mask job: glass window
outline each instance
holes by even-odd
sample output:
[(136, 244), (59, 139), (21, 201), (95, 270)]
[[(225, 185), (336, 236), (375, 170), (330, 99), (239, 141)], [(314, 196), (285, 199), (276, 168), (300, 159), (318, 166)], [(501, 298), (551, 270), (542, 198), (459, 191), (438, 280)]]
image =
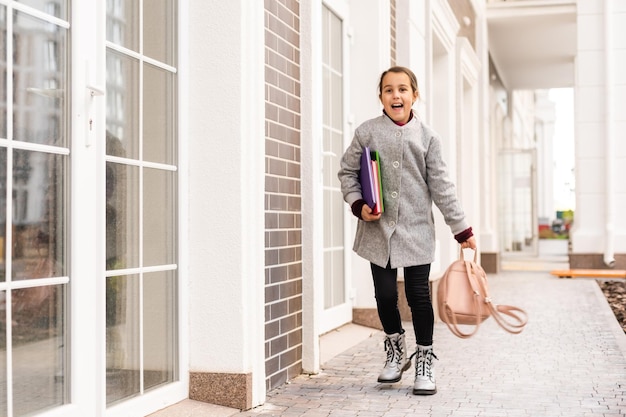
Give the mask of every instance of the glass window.
[(67, 156), (22, 150), (13, 150), (13, 176), (12, 191), (13, 197), (12, 206), (13, 210), (12, 257), (12, 280), (58, 277), (67, 275), (66, 242), (68, 234), (67, 221), (68, 215), (66, 211), (68, 198), (65, 179), (67, 174), (66, 170)]
[(139, 223), (140, 192), (139, 182), (140, 171), (138, 167), (119, 163), (107, 162), (106, 169), (106, 266), (108, 270), (135, 268), (140, 267), (139, 254)]
[(106, 151), (107, 155), (117, 156), (126, 158), (139, 159), (139, 144), (140, 136), (139, 132), (140, 122), (139, 111), (140, 65), (138, 60), (112, 50), (107, 50), (106, 93)]
[(144, 172), (143, 203), (143, 218), (144, 266), (164, 265), (176, 263), (176, 197), (175, 193), (176, 187), (176, 174), (170, 171), (146, 168)]
[(63, 133), (67, 130), (64, 124), (67, 119), (67, 87), (68, 71), (66, 71), (66, 56), (67, 29), (49, 23), (16, 10), (14, 14), (13, 33), (13, 139), (40, 144), (68, 147), (68, 137)]
[(130, 397), (137, 396), (140, 392), (141, 369), (140, 364), (140, 312), (139, 308), (140, 302), (140, 275), (126, 275), (106, 277), (106, 340), (107, 348), (106, 352), (107, 404), (111, 404)]
[(106, 5), (107, 9), (106, 26), (106, 39), (110, 42), (139, 53), (139, 11), (140, 1), (136, 0), (107, 0)]
[(144, 6), (143, 13), (143, 40), (144, 38), (143, 52), (146, 56), (155, 59), (168, 65), (175, 65), (175, 38), (174, 34), (177, 28), (176, 24), (177, 16), (175, 7), (176, 3), (174, 0), (151, 0), (148, 7)]
[(343, 39), (342, 20), (328, 8), (323, 7), (322, 17), (323, 43), (322, 63), (323, 83), (323, 146), (324, 156), (323, 160), (324, 182), (324, 248), (325, 294), (324, 305), (326, 309), (345, 303), (346, 297), (344, 270), (343, 223), (343, 199), (336, 173), (339, 168), (339, 159), (343, 153), (344, 120), (343, 101)]
[[(8, 100), (6, 69), (2, 68), (0, 72), (0, 103), (4, 103), (4, 105), (0, 106), (0, 138), (7, 138), (7, 108), (6, 104)], [(5, 6), (0, 6), (0, 62), (6, 66), (7, 60), (7, 51), (6, 32), (7, 28), (6, 15), (7, 11)]]
[[(12, 342), (13, 416), (24, 416), (50, 407), (64, 404), (66, 396), (65, 365), (66, 352), (68, 344), (64, 342), (66, 285), (51, 285), (12, 290)], [(0, 332), (0, 348), (3, 354), (6, 347), (5, 332)], [(6, 406), (6, 395), (0, 397), (0, 402)]]
[(176, 324), (177, 317), (175, 307), (177, 288), (175, 275), (172, 270), (144, 274), (143, 294), (144, 300), (143, 308), (144, 326), (144, 385), (145, 389), (150, 389), (175, 380), (177, 365), (174, 346), (177, 339)]
[(38, 0), (19, 0), (19, 3), (23, 4), (55, 17), (66, 20), (68, 19), (68, 0), (44, 0), (46, 1)]
[(107, 212), (107, 301), (107, 405), (143, 394), (146, 390), (173, 381), (178, 377), (177, 353), (177, 265), (178, 261), (177, 192), (177, 115), (175, 54), (176, 36), (176, 0), (133, 1), (129, 0), (108, 0), (107, 5), (107, 136), (106, 158)]
[(175, 126), (174, 120), (176, 116), (175, 107), (175, 97), (174, 74), (169, 71), (147, 64), (144, 66), (143, 111), (143, 152), (144, 160), (168, 164), (174, 164), (177, 158), (174, 140)]

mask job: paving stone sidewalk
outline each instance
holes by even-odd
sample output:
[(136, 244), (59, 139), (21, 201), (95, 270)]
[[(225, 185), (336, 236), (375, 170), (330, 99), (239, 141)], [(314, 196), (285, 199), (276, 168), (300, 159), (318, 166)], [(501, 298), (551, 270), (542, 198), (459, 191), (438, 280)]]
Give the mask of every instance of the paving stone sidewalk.
[[(297, 416), (318, 417), (326, 416), (395, 417), (422, 416), (447, 417), (508, 416), (533, 417), (626, 416), (626, 337), (614, 317), (596, 282), (590, 279), (558, 279), (545, 272), (505, 272), (490, 276), (490, 291), (495, 302), (520, 306), (529, 313), (530, 319), (526, 329), (520, 335), (512, 335), (499, 328), (492, 318), (488, 319), (472, 339), (459, 339), (452, 335), (443, 322), (435, 324), (435, 352), (439, 359), (436, 363), (438, 394), (431, 396), (415, 396), (411, 393), (415, 369), (406, 372), (400, 382), (392, 385), (378, 384), (376, 379), (384, 360), (383, 333), (378, 333), (327, 362), (319, 375), (301, 375), (285, 385), (270, 392), (264, 405), (235, 415), (239, 417), (272, 416), (293, 417)], [(409, 323), (405, 323), (410, 351), (415, 347), (413, 332)]]

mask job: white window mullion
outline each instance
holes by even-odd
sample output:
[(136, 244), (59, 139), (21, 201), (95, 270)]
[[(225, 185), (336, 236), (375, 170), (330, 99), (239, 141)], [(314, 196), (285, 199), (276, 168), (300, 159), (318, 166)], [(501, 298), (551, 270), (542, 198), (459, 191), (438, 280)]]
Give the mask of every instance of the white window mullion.
[[(7, 27), (6, 34), (6, 64), (7, 68), (6, 75), (7, 79), (6, 84), (7, 115), (6, 119), (7, 127), (7, 138), (9, 141), (9, 145), (6, 149), (7, 166), (6, 179), (7, 183), (6, 192), (6, 208), (5, 257), (6, 261), (5, 278), (5, 282), (10, 286), (12, 274), (12, 259), (13, 245), (12, 240), (13, 198), (13, 181), (12, 177), (13, 167), (13, 151), (12, 147), (13, 135), (13, 93), (14, 89), (13, 84), (13, 58), (14, 54), (13, 41), (13, 7), (7, 6), (5, 19)], [(7, 289), (5, 294), (6, 330), (6, 385), (7, 417), (13, 417), (13, 383), (12, 328), (12, 293)]]
[(139, 170), (139, 262), (140, 270), (139, 281), (139, 357), (140, 393), (144, 395), (144, 324), (143, 309), (144, 301), (143, 297), (144, 279), (145, 270), (143, 270), (144, 262), (144, 169), (143, 164), (144, 156), (143, 152), (144, 146), (143, 140), (144, 106), (144, 57), (143, 52), (144, 39), (143, 14), (144, 1), (140, 0), (139, 9), (139, 49), (140, 53), (139, 66), (139, 114), (139, 159), (142, 164)]

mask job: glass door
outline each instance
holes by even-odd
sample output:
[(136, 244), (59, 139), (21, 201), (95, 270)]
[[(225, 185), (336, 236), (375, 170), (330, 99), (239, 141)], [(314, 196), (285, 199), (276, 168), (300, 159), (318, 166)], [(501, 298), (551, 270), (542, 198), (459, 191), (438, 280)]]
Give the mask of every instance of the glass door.
[(352, 320), (352, 308), (348, 294), (346, 271), (345, 225), (345, 208), (338, 178), (339, 161), (343, 153), (346, 133), (345, 112), (345, 83), (344, 79), (345, 63), (344, 40), (345, 36), (344, 21), (332, 10), (324, 4), (322, 11), (322, 35), (323, 39), (322, 56), (323, 88), (323, 149), (324, 253), (324, 309), (321, 332), (326, 332)]
[(63, 0), (45, 2), (33, 1), (4, 1), (0, 3), (0, 65), (2, 69), (0, 84), (0, 407), (0, 416), (24, 416), (69, 403), (69, 360), (68, 305), (70, 273), (69, 240), (69, 177), (70, 153), (68, 93), (69, 89), (68, 62), (69, 23), (67, 2)]
[(187, 396), (179, 365), (178, 239), (177, 36), (177, 0), (153, 0), (144, 8), (144, 0), (93, 2), (61, 0), (0, 0), (0, 245), (0, 417), (36, 416), (143, 416)]
[(116, 406), (131, 399), (146, 403), (142, 398), (156, 389), (179, 380), (178, 355), (178, 209), (177, 74), (177, 4), (176, 0), (142, 1), (120, 1), (108, 0), (106, 14), (106, 104), (105, 195), (106, 239), (105, 270), (106, 312), (106, 405), (113, 411)]

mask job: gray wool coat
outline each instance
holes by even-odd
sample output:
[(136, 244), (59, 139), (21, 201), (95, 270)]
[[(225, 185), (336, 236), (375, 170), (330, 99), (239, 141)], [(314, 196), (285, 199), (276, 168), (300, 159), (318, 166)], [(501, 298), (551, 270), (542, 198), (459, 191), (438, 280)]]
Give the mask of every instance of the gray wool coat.
[(452, 233), (457, 234), (468, 228), (464, 212), (458, 200), (454, 183), (449, 179), (446, 165), (442, 158), (442, 147), (440, 137), (415, 115), (405, 126), (398, 126), (385, 114), (360, 124), (356, 130), (352, 141), (342, 157), (338, 174), (344, 199), (350, 206), (362, 197), (359, 179), (360, 159), (364, 147), (369, 146), (371, 150), (379, 152), (383, 192), (384, 212), (378, 221), (366, 222), (359, 219), (353, 249), (359, 256), (384, 268), (390, 260), (391, 268), (428, 264), (434, 262), (435, 242), (435, 229), (433, 213), (433, 201), (441, 212)]

